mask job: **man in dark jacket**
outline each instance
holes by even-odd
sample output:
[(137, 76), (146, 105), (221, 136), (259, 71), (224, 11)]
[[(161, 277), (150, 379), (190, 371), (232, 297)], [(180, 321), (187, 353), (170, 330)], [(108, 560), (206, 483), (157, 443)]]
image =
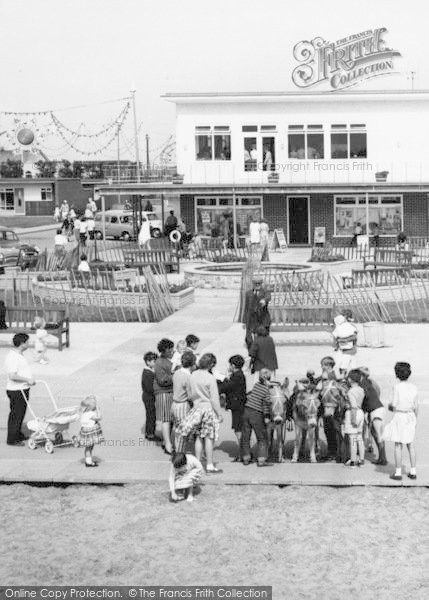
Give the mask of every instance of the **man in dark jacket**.
[(245, 342), (249, 351), (253, 341), (253, 335), (259, 326), (264, 326), (269, 334), (271, 319), (268, 309), (268, 304), (271, 299), (271, 294), (263, 285), (263, 281), (262, 277), (256, 276), (252, 279), (253, 289), (246, 292), (243, 316), (243, 325), (246, 330)]

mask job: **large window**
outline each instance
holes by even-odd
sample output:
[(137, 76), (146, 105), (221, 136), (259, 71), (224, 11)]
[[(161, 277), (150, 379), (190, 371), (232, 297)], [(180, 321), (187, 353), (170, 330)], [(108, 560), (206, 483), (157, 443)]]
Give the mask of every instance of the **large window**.
[(14, 191), (13, 189), (3, 188), (4, 189), (0, 189), (0, 210), (14, 210), (15, 206), (14, 197)]
[(335, 199), (335, 235), (340, 236), (346, 236), (353, 235), (354, 228), (359, 223), (362, 228), (363, 234), (373, 235), (377, 228), (380, 235), (396, 235), (403, 229), (403, 204), (401, 196), (380, 194), (376, 195), (368, 195), (368, 203), (365, 196), (337, 196)]
[[(233, 201), (233, 197), (205, 197), (196, 199), (196, 229), (198, 233), (208, 236), (215, 237), (229, 238), (233, 236), (234, 210)], [(237, 235), (247, 235), (249, 230), (249, 224), (254, 217), (262, 218), (262, 200), (260, 197), (244, 196), (236, 198), (235, 214)]]
[(348, 159), (367, 158), (367, 141), (366, 126), (363, 124), (351, 124), (349, 127), (345, 124), (333, 124), (331, 127), (331, 159)]
[(288, 129), (288, 157), (294, 159), (308, 159), (312, 160), (324, 158), (324, 142), (323, 125), (290, 125)]
[(214, 126), (214, 128), (207, 126), (198, 126), (195, 131), (196, 153), (196, 160), (231, 160), (231, 138), (229, 126)]

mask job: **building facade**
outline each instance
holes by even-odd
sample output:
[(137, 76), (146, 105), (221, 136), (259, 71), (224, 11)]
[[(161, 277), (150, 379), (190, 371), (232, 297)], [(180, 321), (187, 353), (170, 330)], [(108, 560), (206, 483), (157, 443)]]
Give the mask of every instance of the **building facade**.
[(237, 235), (246, 235), (252, 217), (265, 218), (271, 229), (282, 227), (289, 245), (308, 245), (313, 243), (315, 229), (323, 227), (327, 237), (350, 238), (356, 225), (360, 224), (364, 233), (393, 237), (403, 230), (409, 235), (427, 236), (429, 229), (428, 201), (429, 183), (429, 149), (426, 145), (429, 133), (429, 91), (376, 91), (375, 92), (289, 93), (168, 94), (163, 98), (176, 104), (177, 119), (176, 138), (177, 170), (183, 177), (183, 183), (143, 185), (135, 187), (134, 192), (144, 194), (158, 192), (160, 197), (175, 198), (180, 206), (181, 216), (191, 231), (213, 236), (222, 235), (226, 220)]
[(70, 205), (74, 205), (76, 209), (83, 209), (86, 205), (89, 196), (93, 195), (94, 184), (87, 188), (83, 187), (79, 179), (67, 179), (45, 178), (41, 179), (25, 178), (0, 178), (0, 216), (23, 215), (33, 216), (54, 215), (55, 205), (60, 205), (63, 199), (67, 199)]

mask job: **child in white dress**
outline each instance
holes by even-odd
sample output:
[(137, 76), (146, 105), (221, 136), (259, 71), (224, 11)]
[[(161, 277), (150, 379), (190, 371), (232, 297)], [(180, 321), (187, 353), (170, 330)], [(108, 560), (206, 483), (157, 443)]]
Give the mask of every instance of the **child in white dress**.
[(39, 364), (45, 365), (49, 362), (46, 357), (47, 341), (48, 335), (49, 335), (45, 328), (45, 320), (41, 317), (36, 317), (34, 321), (34, 327), (36, 331), (34, 358), (35, 361), (41, 363)]
[(181, 359), (183, 354), (187, 347), (186, 341), (184, 340), (179, 340), (177, 343), (175, 352), (174, 353), (172, 359), (172, 373), (174, 373), (177, 369), (181, 368)]
[[(177, 453), (173, 454), (169, 480), (169, 485), (171, 497), (174, 502), (185, 499), (189, 502), (193, 502), (193, 494), (194, 488), (203, 474), (204, 470), (199, 460), (192, 454)], [(183, 491), (184, 495), (179, 497), (175, 491)]]
[(343, 377), (351, 370), (356, 368), (356, 362), (355, 358), (356, 352), (357, 334), (357, 330), (354, 324), (347, 320), (345, 316), (339, 315), (334, 318), (335, 328), (332, 333), (334, 340), (334, 344), (335, 348), (340, 354), (339, 358), (336, 362), (341, 377)]
[(409, 453), (411, 467), (408, 476), (411, 479), (416, 479), (416, 457), (414, 443), (418, 406), (417, 389), (415, 385), (408, 382), (411, 372), (410, 364), (405, 362), (399, 362), (395, 364), (395, 372), (398, 382), (394, 387), (393, 399), (388, 408), (394, 413), (392, 420), (385, 426), (384, 433), (384, 440), (395, 442), (395, 473), (390, 476), (391, 479), (399, 481), (402, 480), (402, 455), (404, 446), (406, 445)]

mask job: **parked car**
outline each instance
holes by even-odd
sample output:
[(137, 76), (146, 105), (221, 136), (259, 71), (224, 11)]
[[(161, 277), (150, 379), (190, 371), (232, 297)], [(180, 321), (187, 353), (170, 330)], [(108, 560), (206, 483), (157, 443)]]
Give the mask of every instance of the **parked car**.
[(38, 260), (39, 250), (37, 247), (21, 241), (19, 237), (14, 231), (15, 230), (0, 225), (0, 272), (4, 273), (4, 266), (20, 266), (23, 270), (27, 268), (35, 266)]
[[(135, 239), (133, 214), (131, 211), (117, 210), (109, 210), (104, 213), (105, 217), (105, 233), (106, 237), (112, 237), (115, 239), (121, 239), (127, 241)], [(143, 211), (142, 218), (150, 221), (151, 236), (155, 238), (160, 237), (161, 233), (161, 222), (156, 214), (157, 213)], [(102, 226), (103, 213), (97, 213), (95, 217), (95, 224), (94, 231), (97, 239), (103, 239), (103, 224)]]

